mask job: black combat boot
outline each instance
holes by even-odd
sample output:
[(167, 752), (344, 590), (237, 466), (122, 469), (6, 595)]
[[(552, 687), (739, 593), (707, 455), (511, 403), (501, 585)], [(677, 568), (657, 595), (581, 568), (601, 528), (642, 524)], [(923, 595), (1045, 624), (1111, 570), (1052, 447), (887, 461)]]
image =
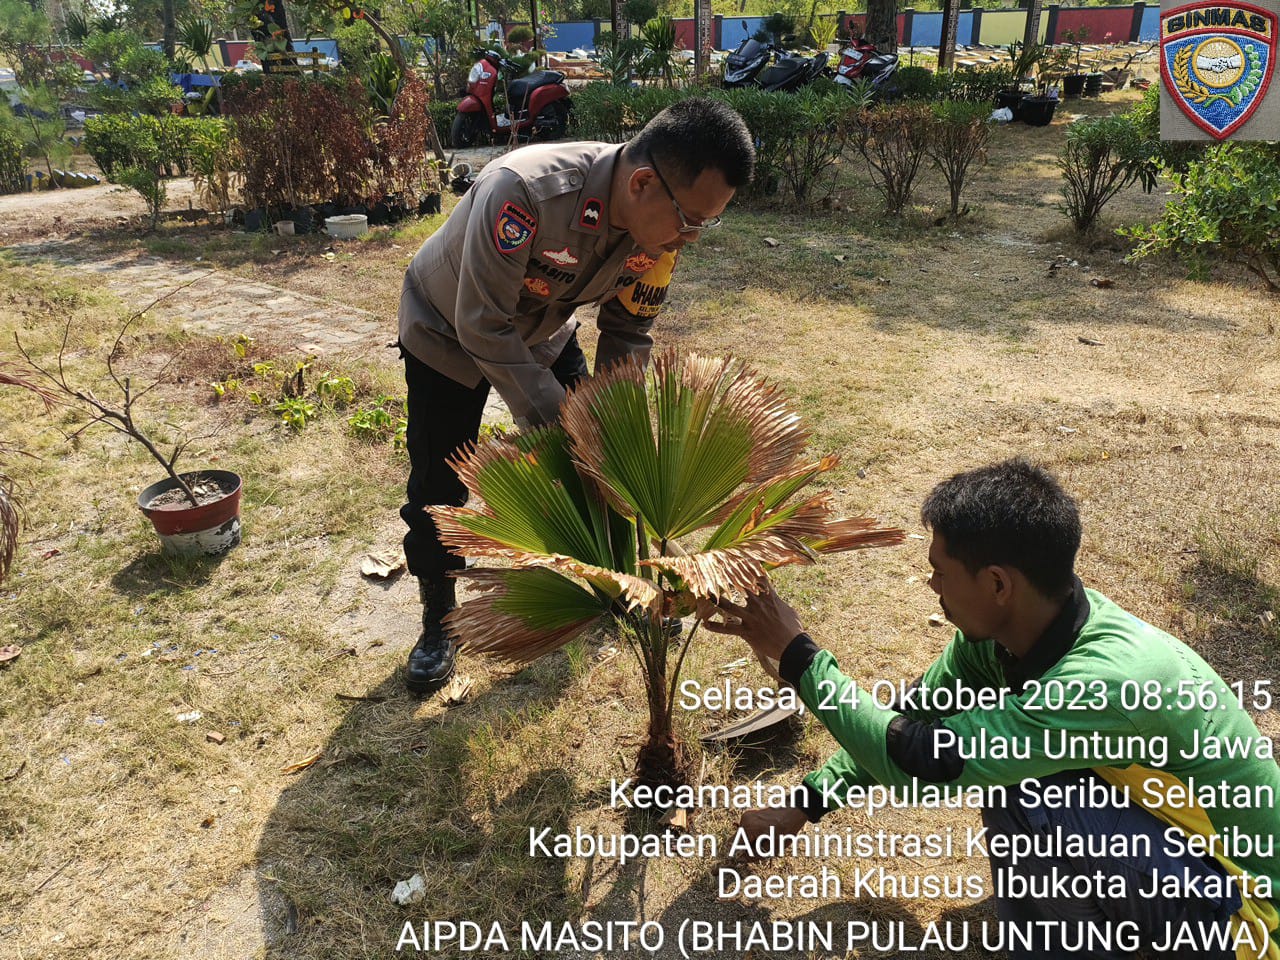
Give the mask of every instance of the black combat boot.
[(423, 578), (419, 580), (420, 599), (423, 605), (422, 632), (409, 656), (406, 671), (406, 686), (410, 692), (420, 695), (433, 693), (449, 680), (454, 671), (456, 643), (441, 620), (456, 606), (454, 581), (448, 577), (437, 580)]

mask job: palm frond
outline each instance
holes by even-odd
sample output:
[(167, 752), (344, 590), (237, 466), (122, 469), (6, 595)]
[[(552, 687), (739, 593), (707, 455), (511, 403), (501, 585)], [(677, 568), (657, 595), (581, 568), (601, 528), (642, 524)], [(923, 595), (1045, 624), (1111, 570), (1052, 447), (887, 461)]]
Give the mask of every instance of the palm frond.
[(862, 517), (831, 520), (827, 518), (828, 508), (825, 495), (774, 512), (744, 534), (730, 546), (719, 546), (683, 556), (653, 558), (642, 563), (679, 577), (695, 596), (714, 598), (730, 593), (756, 593), (769, 569), (787, 565), (815, 563), (820, 554), (899, 544), (906, 536), (901, 529), (880, 527), (873, 518)]
[(571, 393), (562, 409), (562, 419), (581, 469), (595, 481), (616, 510), (643, 517), (656, 540), (672, 540), (716, 521), (726, 500), (739, 486), (769, 477), (791, 466), (809, 439), (797, 416), (787, 409), (778, 391), (730, 358), (711, 358), (694, 354), (682, 359), (670, 350), (655, 358), (652, 392), (647, 391), (643, 366), (633, 358), (623, 361)]
[(596, 566), (611, 566), (628, 551), (616, 549), (615, 539), (625, 535), (625, 527), (611, 522), (604, 504), (582, 482), (569, 455), (567, 434), (559, 427), (546, 427), (512, 441), (490, 440), (459, 453), (449, 462), (473, 497), (475, 508), (431, 507), (430, 511), (440, 528), (443, 541), (466, 555), (494, 557), (521, 554), (569, 556)]
[(547, 568), (501, 569), (476, 568), (458, 575), (480, 589), (480, 596), (465, 602), (447, 615), (445, 621), (468, 649), (483, 652), (503, 661), (519, 663), (532, 661), (561, 647), (601, 618), (609, 609), (608, 601), (555, 572)]

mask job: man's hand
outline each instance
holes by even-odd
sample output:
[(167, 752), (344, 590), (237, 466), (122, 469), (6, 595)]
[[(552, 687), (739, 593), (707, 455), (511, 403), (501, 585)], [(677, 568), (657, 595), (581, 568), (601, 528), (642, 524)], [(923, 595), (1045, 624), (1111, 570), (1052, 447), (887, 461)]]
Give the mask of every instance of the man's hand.
[[(745, 640), (758, 655), (779, 661), (783, 652), (795, 637), (804, 632), (796, 611), (778, 596), (770, 583), (766, 579), (761, 593), (748, 595), (745, 605), (740, 606), (722, 598), (717, 604), (705, 600), (699, 601), (698, 613), (703, 619), (703, 626), (712, 632), (739, 636)], [(709, 618), (721, 614), (725, 619), (720, 623)]]
[[(791, 807), (752, 809), (744, 811), (740, 819), (739, 826), (752, 846), (753, 851), (759, 849), (757, 844), (761, 837), (769, 837), (772, 841), (781, 836), (798, 834), (806, 825), (808, 821), (803, 811)], [(759, 859), (758, 854), (749, 859)]]

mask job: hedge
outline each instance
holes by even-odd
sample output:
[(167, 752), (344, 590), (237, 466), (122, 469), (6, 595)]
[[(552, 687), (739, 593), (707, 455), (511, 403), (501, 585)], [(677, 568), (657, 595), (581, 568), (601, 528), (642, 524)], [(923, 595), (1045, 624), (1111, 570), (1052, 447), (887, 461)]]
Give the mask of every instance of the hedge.
[(185, 175), (191, 164), (190, 145), (207, 127), (224, 125), (225, 121), (218, 117), (140, 116), (116, 114), (91, 117), (86, 120), (84, 146), (109, 180), (119, 171), (139, 164), (144, 156), (150, 155), (149, 143), (158, 148), (160, 163), (169, 175)]

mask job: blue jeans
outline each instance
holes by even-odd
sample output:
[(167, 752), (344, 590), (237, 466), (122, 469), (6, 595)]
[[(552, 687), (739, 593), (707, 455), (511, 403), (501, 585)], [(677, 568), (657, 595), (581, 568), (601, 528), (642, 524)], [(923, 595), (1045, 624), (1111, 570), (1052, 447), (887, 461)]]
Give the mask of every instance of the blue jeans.
[[(987, 849), (997, 893), (998, 921), (1024, 929), (1048, 922), (1054, 934), (1036, 937), (1032, 948), (1006, 938), (1011, 960), (1057, 958), (1112, 960), (1140, 956), (1139, 951), (1186, 960), (1231, 960), (1230, 937), (1194, 948), (1182, 945), (1172, 949), (1156, 950), (1183, 923), (1228, 931), (1229, 919), (1242, 905), (1237, 890), (1221, 898), (1202, 897), (1198, 891), (1181, 896), (1142, 896), (1140, 892), (1153, 890), (1153, 876), (1203, 879), (1211, 874), (1223, 875), (1223, 868), (1214, 860), (1183, 853), (1176, 855), (1164, 849), (1166, 825), (1136, 803), (1054, 809), (1026, 802), (1024, 787), (1007, 787), (1008, 807), (983, 809), (983, 821), (990, 837), (997, 834), (1050, 837), (1055, 835), (1099, 838), (1126, 837), (1149, 837), (1150, 852), (1132, 851), (1127, 857), (1085, 851), (1074, 857), (1058, 843), (1017, 860)], [(1074, 784), (1090, 779), (1105, 783), (1088, 770), (1064, 772), (1040, 779), (1040, 784)], [(1124, 896), (1109, 883), (1112, 877), (1124, 878)], [(1046, 888), (1053, 877), (1078, 879)], [(1079, 879), (1099, 876), (1106, 879), (1090, 884)], [(1003, 891), (996, 874), (1007, 880)], [(1082, 934), (1091, 929), (1098, 932), (1091, 938)], [(1115, 935), (1108, 944), (1105, 933)]]

